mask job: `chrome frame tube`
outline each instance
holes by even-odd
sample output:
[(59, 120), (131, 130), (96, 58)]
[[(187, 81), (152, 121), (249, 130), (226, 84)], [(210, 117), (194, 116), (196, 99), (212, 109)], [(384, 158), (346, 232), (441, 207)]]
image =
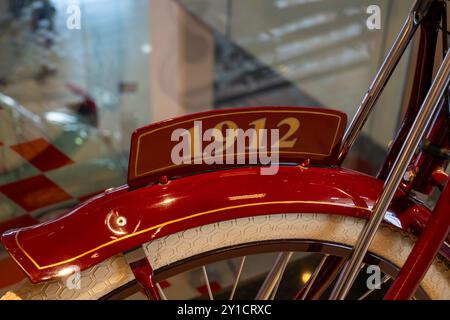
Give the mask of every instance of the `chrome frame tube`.
[(345, 133), (338, 158), (338, 165), (342, 164), (348, 152), (355, 142), (359, 134), (367, 120), (387, 82), (391, 76), (422, 20), (435, 0), (416, 0), (405, 21), (400, 32), (380, 68), (363, 99), (357, 111)]
[(450, 78), (450, 50), (446, 55), (433, 82), (410, 131), (391, 171), (384, 184), (383, 190), (373, 209), (373, 213), (371, 217), (365, 225), (352, 252), (350, 259), (344, 267), (334, 289), (330, 299), (344, 300), (358, 274), (359, 268), (376, 233), (381, 223), (397, 189), (415, 152), (419, 146), (420, 142), (438, 107), (440, 101), (448, 87)]

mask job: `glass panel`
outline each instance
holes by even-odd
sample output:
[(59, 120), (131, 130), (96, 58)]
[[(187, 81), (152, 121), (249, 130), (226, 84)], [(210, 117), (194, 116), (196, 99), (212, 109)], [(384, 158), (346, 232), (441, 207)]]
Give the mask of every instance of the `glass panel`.
[[(270, 0), (250, 1), (228, 0), (120, 0), (0, 0), (0, 209), (0, 222), (28, 211), (41, 220), (60, 213), (94, 194), (125, 183), (131, 133), (138, 127), (176, 116), (213, 109), (233, 107), (272, 105), (314, 106), (342, 110), (351, 118), (409, 9), (412, 0)], [(406, 56), (366, 127), (361, 150), (357, 148), (346, 165), (374, 173), (396, 128), (408, 67), (408, 56)], [(370, 15), (366, 10), (369, 5), (380, 6), (381, 29), (369, 30), (366, 23)]]
[[(399, 30), (413, 1), (354, 0), (271, 0), (251, 1), (223, 0), (214, 2), (197, 0), (181, 0), (182, 4), (193, 14), (214, 30), (215, 47), (214, 102), (215, 107), (238, 107), (244, 105), (288, 105), (315, 106), (338, 109), (345, 112), (351, 119)], [(354, 150), (344, 165), (374, 174), (381, 163), (388, 144), (394, 135), (403, 98), (402, 92), (406, 79), (409, 57), (409, 49), (390, 81)], [(381, 29), (370, 30), (367, 25), (370, 16), (367, 12), (369, 6), (376, 6), (380, 9)]]

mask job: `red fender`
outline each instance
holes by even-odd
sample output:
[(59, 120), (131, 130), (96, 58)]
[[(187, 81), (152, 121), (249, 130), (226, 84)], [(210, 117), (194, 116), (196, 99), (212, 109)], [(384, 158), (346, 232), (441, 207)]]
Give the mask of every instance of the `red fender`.
[[(206, 224), (247, 216), (293, 212), (316, 213), (329, 213), (354, 217), (367, 217), (382, 188), (382, 182), (372, 177), (344, 169), (291, 166), (282, 166), (276, 175), (260, 175), (260, 168), (243, 168), (211, 172), (194, 175), (171, 181), (166, 184), (157, 184), (133, 190), (125, 186), (104, 193), (86, 202), (58, 219), (38, 225), (6, 232), (1, 238), (4, 246), (33, 282), (38, 282), (63, 275), (75, 265), (83, 270), (114, 255), (131, 249), (151, 240), (173, 233)], [(398, 192), (394, 204), (386, 216), (387, 222), (406, 231), (412, 228), (420, 228), (430, 216), (429, 210)]]

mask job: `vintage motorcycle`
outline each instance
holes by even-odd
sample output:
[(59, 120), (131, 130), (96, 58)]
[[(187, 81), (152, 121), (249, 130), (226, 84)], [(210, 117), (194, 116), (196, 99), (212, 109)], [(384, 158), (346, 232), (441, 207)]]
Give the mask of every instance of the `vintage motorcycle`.
[[(445, 169), (450, 159), (450, 106), (449, 102), (450, 58), (448, 51), (446, 1), (418, 0), (412, 8), (399, 34), (346, 131), (346, 115), (337, 111), (315, 108), (291, 107), (263, 107), (219, 110), (180, 117), (137, 129), (132, 136), (127, 185), (107, 191), (83, 203), (60, 218), (39, 225), (8, 231), (2, 235), (2, 244), (29, 277), (4, 296), (25, 299), (95, 299), (124, 298), (142, 289), (150, 299), (168, 299), (162, 283), (168, 278), (199, 268), (204, 275), (207, 297), (214, 298), (213, 289), (208, 277), (208, 266), (219, 261), (234, 259), (239, 262), (228, 292), (230, 298), (235, 297), (247, 257), (263, 252), (278, 252), (277, 257), (254, 296), (258, 300), (275, 298), (286, 267), (295, 252), (321, 253), (320, 262), (305, 284), (292, 298), (300, 300), (325, 298), (340, 300), (347, 297), (363, 266), (374, 265), (380, 268), (389, 287), (383, 294), (385, 299), (450, 299), (449, 245), (448, 238), (450, 222), (450, 187)], [(340, 167), (362, 128), (417, 28), (421, 31), (416, 68), (408, 109), (377, 178)], [(174, 145), (173, 132), (179, 128), (191, 132), (198, 120), (205, 129), (279, 129), (277, 174), (261, 175), (261, 163), (226, 164), (221, 162), (191, 161), (174, 164), (170, 155)], [(429, 196), (437, 188), (441, 193), (432, 211), (414, 196), (416, 191)], [(444, 30), (443, 39), (444, 56), (433, 80), (440, 28)], [(68, 279), (79, 279), (77, 288), (68, 287)], [(244, 159), (251, 159), (251, 150), (245, 148)], [(196, 149), (195, 144), (188, 141), (188, 148)]]

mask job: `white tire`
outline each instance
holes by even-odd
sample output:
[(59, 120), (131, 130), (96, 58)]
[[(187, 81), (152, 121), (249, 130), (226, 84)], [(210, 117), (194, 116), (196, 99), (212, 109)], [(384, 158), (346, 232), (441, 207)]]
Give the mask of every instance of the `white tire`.
[[(241, 244), (274, 240), (303, 239), (337, 243), (347, 245), (354, 245), (365, 220), (328, 214), (277, 214), (236, 219), (211, 224), (183, 231), (154, 240), (143, 245), (152, 266), (156, 271), (160, 268), (192, 256), (219, 249)], [(59, 279), (35, 285), (26, 280), (10, 290), (10, 296), (25, 299), (98, 299), (134, 279), (133, 275), (125, 260), (123, 255), (117, 255), (95, 266), (81, 272), (81, 278), (80, 289), (69, 289), (66, 284), (67, 279)], [(382, 225), (370, 247), (370, 252), (400, 267), (405, 261), (414, 243), (413, 239), (403, 233)], [(450, 299), (450, 273), (447, 262), (437, 257), (428, 271), (422, 282), (421, 286), (430, 298), (439, 300)]]

